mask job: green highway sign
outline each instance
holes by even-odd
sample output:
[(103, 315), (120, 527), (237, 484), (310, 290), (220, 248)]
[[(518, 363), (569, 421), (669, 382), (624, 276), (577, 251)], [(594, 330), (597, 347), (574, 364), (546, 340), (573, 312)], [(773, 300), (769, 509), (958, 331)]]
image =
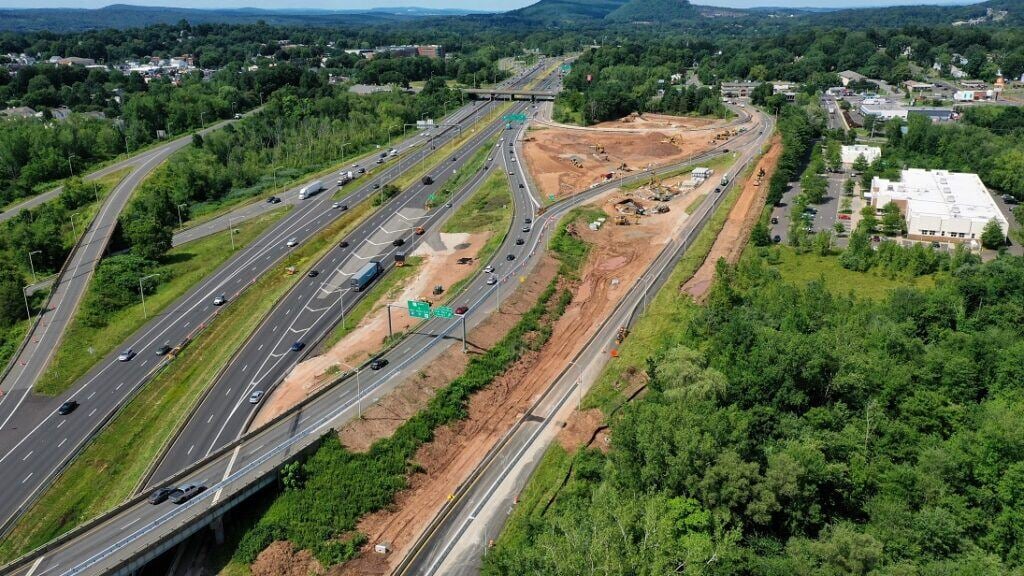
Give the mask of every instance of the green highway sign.
[(436, 194), (434, 193), (432, 193), (428, 195), (428, 202), (429, 202), (433, 203), (436, 199)]
[(454, 316), (453, 309), (450, 307), (439, 307), (434, 310), (434, 316), (438, 318), (453, 318)]
[(561, 67), (561, 71), (563, 72), (567, 72), (571, 71), (572, 66), (569, 64), (563, 64)]
[(414, 300), (410, 300), (408, 303), (408, 309), (410, 317), (414, 318), (429, 319), (431, 315), (431, 308), (429, 303)]
[(509, 122), (526, 122), (526, 115), (520, 113), (518, 114), (508, 114), (503, 117), (504, 121)]

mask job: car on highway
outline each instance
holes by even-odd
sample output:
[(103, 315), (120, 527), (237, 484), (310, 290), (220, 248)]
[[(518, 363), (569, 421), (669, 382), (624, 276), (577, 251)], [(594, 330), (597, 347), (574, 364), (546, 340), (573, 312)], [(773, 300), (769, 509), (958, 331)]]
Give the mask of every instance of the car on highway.
[(492, 275), (487, 278), (486, 283), (488, 285), (493, 285), (497, 284), (497, 277)]
[(506, 260), (509, 261), (514, 261), (516, 258), (517, 257), (513, 254), (507, 254), (506, 256)]
[(508, 174), (510, 176), (514, 175), (514, 172), (513, 171), (509, 171)]
[(466, 306), (460, 306), (456, 308), (455, 307), (454, 313), (459, 315), (463, 315), (467, 313), (468, 311), (468, 307)]
[(378, 183), (374, 183), (373, 188), (375, 190), (380, 188), (380, 184)]
[(271, 196), (266, 199), (267, 204), (277, 204), (281, 202), (282, 201), (279, 197), (275, 196)]
[(532, 224), (532, 218), (528, 218), (530, 217), (526, 218), (525, 217), (524, 223), (527, 224)]
[(525, 187), (523, 183), (519, 183), (519, 188), (521, 189), (525, 189)]
[(339, 248), (346, 248), (350, 245), (348, 241), (341, 241), (339, 244)]
[(315, 270), (310, 270), (306, 275), (310, 278), (314, 278), (318, 276), (320, 272), (319, 271), (314, 269)]
[(218, 295), (213, 301), (213, 305), (216, 306), (221, 306), (228, 302), (226, 296), (222, 295)]
[(400, 238), (396, 238), (392, 243), (393, 246), (398, 247), (404, 245), (405, 241), (404, 239)]
[(495, 269), (493, 265), (487, 265), (483, 270), (483, 272), (488, 274), (493, 273)]
[(130, 348), (128, 348), (120, 353), (117, 359), (121, 362), (126, 362), (131, 360), (136, 355), (134, 351)]
[(150, 504), (155, 505), (159, 504), (165, 501), (176, 492), (176, 488), (167, 487), (163, 487), (155, 490), (150, 494), (147, 500)]
[(517, 238), (515, 242), (515, 243), (517, 246), (521, 246), (525, 244), (525, 240), (522, 238)]
[(235, 113), (233, 116), (234, 119), (237, 120), (242, 118), (242, 114), (239, 113)]
[(264, 396), (265, 392), (261, 390), (257, 390), (252, 392), (247, 401), (251, 404), (258, 404)]
[(296, 341), (291, 345), (290, 350), (293, 352), (297, 352), (302, 350), (305, 346), (304, 342), (300, 341)]
[(529, 233), (531, 229), (531, 227), (529, 226), (525, 226), (522, 228), (522, 232), (525, 233)]
[(332, 209), (340, 209), (341, 211), (345, 211), (349, 209), (347, 205), (340, 202), (336, 202), (332, 204)]
[(388, 365), (388, 360), (384, 358), (376, 358), (370, 362), (369, 367), (370, 369), (375, 371), (380, 369)]
[(73, 412), (79, 405), (78, 401), (73, 400), (69, 400), (61, 404), (57, 411), (58, 415), (67, 415)]
[(172, 349), (169, 345), (162, 345), (155, 350), (156, 355), (160, 356), (164, 356), (168, 354)]
[(290, 238), (286, 243), (287, 247), (291, 248), (292, 247), (298, 246), (298, 242), (297, 238)]
[(180, 505), (193, 498), (205, 490), (205, 486), (193, 484), (187, 484), (179, 487), (171, 494), (169, 498), (172, 503)]

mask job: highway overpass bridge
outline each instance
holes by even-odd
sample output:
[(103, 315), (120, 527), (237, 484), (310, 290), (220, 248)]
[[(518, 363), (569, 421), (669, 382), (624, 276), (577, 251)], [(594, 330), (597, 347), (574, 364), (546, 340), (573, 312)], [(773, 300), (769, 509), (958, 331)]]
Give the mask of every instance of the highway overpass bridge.
[(499, 88), (484, 88), (472, 89), (462, 89), (463, 94), (475, 99), (490, 100), (502, 100), (553, 101), (557, 94), (555, 91), (535, 90), (505, 89)]

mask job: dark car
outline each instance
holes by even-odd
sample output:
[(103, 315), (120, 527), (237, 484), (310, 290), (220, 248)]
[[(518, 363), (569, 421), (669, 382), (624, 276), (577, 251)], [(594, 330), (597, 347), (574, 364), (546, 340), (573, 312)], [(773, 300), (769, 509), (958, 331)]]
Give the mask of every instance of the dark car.
[(58, 408), (57, 413), (60, 415), (67, 415), (74, 411), (79, 405), (78, 401), (70, 400), (65, 402)]
[(380, 184), (379, 183), (375, 183), (373, 186), (373, 190), (374, 188), (375, 190), (380, 188)]
[(525, 244), (525, 243), (524, 239), (520, 238), (517, 238), (515, 242), (515, 244), (520, 246)]
[(172, 349), (169, 345), (163, 345), (158, 348), (155, 350), (156, 355), (161, 356), (167, 355)]
[(157, 505), (167, 500), (170, 496), (176, 492), (176, 489), (168, 487), (162, 487), (164, 488), (159, 488), (152, 492), (147, 499), (150, 504)]
[(524, 222), (526, 223), (524, 224), (532, 224), (532, 218), (526, 218)]
[(511, 261), (515, 260), (516, 258), (517, 257), (513, 254), (509, 254), (506, 256), (506, 260)]
[(521, 189), (525, 189), (525, 187), (523, 183), (519, 183), (519, 188)]
[(196, 496), (205, 490), (205, 486), (199, 485), (188, 484), (175, 489), (173, 494), (170, 497), (171, 502), (175, 504), (182, 504)]
[(401, 238), (396, 238), (392, 243), (392, 245), (397, 247), (400, 246), (404, 245), (405, 241)]
[(463, 315), (467, 313), (468, 311), (468, 307), (466, 306), (460, 306), (456, 308), (455, 307), (454, 313), (456, 314)]
[(310, 270), (307, 275), (308, 277), (313, 278), (317, 277), (318, 276), (320, 272), (317, 270)]
[(339, 243), (339, 247), (342, 248), (346, 248), (350, 245), (348, 241), (342, 241)]
[(779, 223), (779, 219), (776, 217), (772, 217), (771, 220), (771, 224), (777, 224)]
[(296, 352), (300, 351), (304, 348), (305, 344), (300, 341), (296, 341), (298, 342), (293, 343), (290, 349), (292, 352)]
[(270, 204), (276, 204), (281, 202), (280, 198), (275, 196), (271, 196), (267, 198), (266, 202)]
[(776, 244), (781, 242), (781, 238), (779, 235), (775, 235), (773, 238), (773, 242), (776, 243)]
[(384, 367), (388, 364), (388, 360), (384, 358), (377, 358), (370, 362), (369, 368), (374, 371), (379, 370)]

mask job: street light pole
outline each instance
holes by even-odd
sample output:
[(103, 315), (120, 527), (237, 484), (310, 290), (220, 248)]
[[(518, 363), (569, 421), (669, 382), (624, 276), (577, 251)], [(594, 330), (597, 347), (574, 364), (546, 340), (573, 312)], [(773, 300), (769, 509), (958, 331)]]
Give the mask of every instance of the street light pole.
[(176, 204), (177, 211), (178, 213), (179, 225), (179, 229), (183, 228), (183, 224), (182, 220), (181, 209), (182, 206), (187, 206), (187, 203)]
[(235, 244), (233, 238), (233, 234), (234, 234), (232, 222), (230, 213), (227, 214), (228, 223), (228, 227), (227, 231), (228, 231), (231, 244), (232, 251), (236, 250), (235, 249)]
[(150, 278), (161, 276), (161, 274), (157, 273), (146, 276), (139, 278), (140, 299), (141, 298), (144, 315), (144, 318), (148, 318), (148, 315), (145, 302), (143, 284), (144, 281)]
[(29, 286), (25, 285), (27, 286), (23, 286), (23, 295), (25, 306), (27, 319), (31, 321), (31, 313), (28, 302), (27, 297), (27, 289)]
[(77, 240), (78, 237), (76, 228), (74, 222), (74, 216), (79, 215), (79, 214), (80, 213), (76, 212), (70, 215), (69, 218), (71, 225), (72, 225), (74, 238)]
[(30, 263), (30, 267), (33, 279), (33, 284), (38, 282), (34, 268), (34, 263), (32, 258), (33, 254), (41, 253), (41, 250), (36, 250), (28, 252), (28, 256)]

